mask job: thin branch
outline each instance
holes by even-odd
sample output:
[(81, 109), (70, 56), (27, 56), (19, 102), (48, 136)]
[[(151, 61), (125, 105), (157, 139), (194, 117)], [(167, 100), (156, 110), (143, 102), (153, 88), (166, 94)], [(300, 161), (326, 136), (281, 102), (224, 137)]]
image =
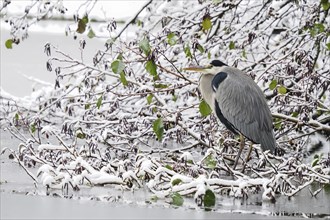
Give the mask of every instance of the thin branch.
[(153, 0), (149, 0), (146, 4), (142, 6), (140, 10), (136, 13), (134, 17), (130, 18), (132, 19), (128, 21), (118, 34), (114, 37), (114, 41), (119, 38), (124, 31), (128, 28), (130, 24), (134, 23), (139, 15), (145, 8), (151, 4)]

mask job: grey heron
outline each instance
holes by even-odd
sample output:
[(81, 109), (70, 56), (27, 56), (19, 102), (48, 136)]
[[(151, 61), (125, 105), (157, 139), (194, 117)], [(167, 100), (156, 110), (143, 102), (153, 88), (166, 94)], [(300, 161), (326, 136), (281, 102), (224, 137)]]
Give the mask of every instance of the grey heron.
[(263, 93), (259, 86), (255, 83), (253, 79), (239, 69), (229, 66), (218, 60), (214, 60), (208, 65), (203, 67), (197, 66), (184, 68), (185, 70), (199, 72), (203, 73), (200, 78), (199, 83), (199, 89), (203, 98), (209, 105), (220, 121), (233, 133), (241, 135), (241, 144), (234, 165), (234, 170), (238, 162), (241, 153), (244, 147), (244, 137), (255, 143), (260, 144), (263, 151), (269, 150), (272, 154), (275, 151), (276, 145), (273, 129), (272, 116)]

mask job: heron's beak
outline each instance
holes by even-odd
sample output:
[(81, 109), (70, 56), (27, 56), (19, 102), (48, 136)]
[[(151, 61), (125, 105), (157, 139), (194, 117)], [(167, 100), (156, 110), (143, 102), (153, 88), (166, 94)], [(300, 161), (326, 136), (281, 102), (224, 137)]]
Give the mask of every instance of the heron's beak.
[(205, 66), (192, 66), (184, 68), (183, 69), (183, 70), (190, 71), (205, 73), (207, 73), (207, 70), (211, 68), (211, 66), (209, 65)]

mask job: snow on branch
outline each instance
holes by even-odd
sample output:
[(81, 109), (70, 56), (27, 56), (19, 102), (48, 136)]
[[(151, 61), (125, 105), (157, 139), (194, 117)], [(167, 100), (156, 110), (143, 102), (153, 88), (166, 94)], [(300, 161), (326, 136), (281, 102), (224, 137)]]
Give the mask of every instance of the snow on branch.
[[(274, 201), (278, 195), (293, 196), (314, 182), (329, 184), (330, 154), (315, 154), (314, 159), (304, 158), (307, 140), (315, 131), (329, 140), (330, 86), (330, 69), (329, 8), (318, 1), (221, 1), (148, 1), (119, 32), (115, 21), (108, 19), (106, 31), (95, 29), (88, 13), (82, 17), (75, 16), (76, 29), (69, 28), (66, 34), (73, 35), (82, 34), (80, 43), (81, 57), (77, 58), (62, 51), (61, 45), (56, 47), (50, 42), (45, 45), (45, 53), (49, 58), (46, 64), (48, 70), (57, 76), (52, 87), (46, 87), (35, 92), (28, 98), (21, 99), (4, 92), (1, 93), (1, 125), (23, 142), (17, 156), (21, 167), (39, 166), (38, 181), (48, 189), (54, 188), (79, 190), (81, 185), (113, 185), (120, 188), (139, 188), (145, 183), (150, 191), (160, 198), (175, 196), (193, 195), (197, 204), (209, 204), (204, 199), (214, 193), (245, 198), (251, 193), (260, 192), (264, 200)], [(262, 154), (256, 144), (247, 162), (242, 162), (245, 173), (231, 169), (239, 144), (235, 136), (220, 125), (214, 115), (202, 115), (203, 108), (198, 87), (198, 74), (185, 73), (182, 68), (191, 64), (209, 63), (213, 59), (217, 59), (243, 70), (254, 79), (263, 90), (273, 113), (275, 131), (280, 155)], [(99, 48), (92, 60), (84, 60), (84, 49), (86, 45), (85, 37), (106, 37), (104, 48)], [(23, 22), (30, 10), (24, 16), (7, 18), (13, 30), (29, 24)], [(62, 11), (55, 3), (50, 2), (37, 16), (36, 22), (55, 9)], [(22, 36), (19, 31), (13, 31), (11, 42), (5, 43), (8, 47), (18, 39), (26, 37), (26, 29)], [(132, 38), (125, 39), (120, 35), (129, 27), (137, 28)], [(95, 2), (91, 1), (87, 11), (93, 10)], [(31, 8), (43, 2), (33, 1)], [(141, 11), (147, 12), (145, 17), (139, 17)], [(17, 128), (24, 128), (28, 135)], [(232, 175), (234, 179), (228, 180), (228, 175)], [(243, 158), (249, 153), (243, 152)]]

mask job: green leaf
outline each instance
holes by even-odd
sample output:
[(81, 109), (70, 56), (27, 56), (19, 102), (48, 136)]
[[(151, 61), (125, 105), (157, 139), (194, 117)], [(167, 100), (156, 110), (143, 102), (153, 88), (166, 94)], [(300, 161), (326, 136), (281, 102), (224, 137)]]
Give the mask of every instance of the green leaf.
[(116, 59), (122, 61), (123, 60), (123, 56), (122, 53), (119, 53)]
[(18, 120), (19, 120), (19, 114), (17, 112), (15, 115), (15, 119)]
[(211, 29), (212, 25), (211, 18), (208, 16), (207, 16), (203, 19), (202, 23), (202, 27), (204, 31), (206, 31), (210, 29)]
[(192, 58), (192, 56), (189, 44), (186, 44), (184, 47), (184, 51), (187, 58)]
[(278, 130), (280, 130), (282, 126), (282, 122), (280, 121), (276, 123), (275, 122), (274, 127)]
[(274, 90), (276, 88), (277, 84), (277, 80), (272, 80), (269, 85), (269, 89), (272, 90)]
[(13, 40), (12, 39), (8, 39), (7, 41), (6, 39), (5, 45), (7, 49), (12, 49)]
[(155, 120), (153, 124), (153, 130), (157, 137), (158, 141), (161, 141), (163, 137), (164, 129), (162, 118), (159, 118)]
[(210, 207), (215, 206), (216, 199), (215, 195), (212, 190), (208, 189), (207, 189), (204, 196), (204, 207)]
[(157, 66), (153, 60), (148, 60), (145, 67), (147, 72), (151, 73), (149, 74), (155, 77), (157, 77), (158, 76), (157, 71)]
[(330, 50), (330, 42), (326, 44), (327, 50)]
[(81, 139), (85, 139), (86, 135), (86, 134), (82, 132), (78, 132), (80, 133), (77, 133), (77, 138)]
[(323, 8), (325, 11), (329, 9), (330, 8), (330, 4), (329, 0), (321, 0), (321, 4)]
[(229, 48), (230, 50), (235, 49), (235, 43), (232, 41), (230, 41)]
[(85, 24), (87, 24), (89, 21), (88, 16), (84, 16), (80, 21), (84, 23)]
[(286, 94), (287, 93), (287, 89), (283, 86), (279, 86), (278, 89), (277, 89), (280, 94)]
[(177, 42), (177, 36), (172, 32), (167, 35), (167, 40), (168, 44), (172, 46), (176, 44)]
[(312, 162), (311, 166), (313, 167), (316, 166), (319, 162), (319, 158), (315, 158)]
[(324, 32), (325, 28), (323, 24), (321, 23), (316, 23), (315, 22), (314, 26), (317, 30), (319, 34), (320, 33)]
[(212, 53), (208, 52), (208, 59), (211, 59), (211, 54)]
[(205, 51), (202, 45), (198, 44), (197, 45), (197, 49), (201, 52), (199, 53), (204, 53)]
[(36, 130), (36, 124), (34, 123), (30, 125), (32, 126), (30, 128), (32, 133), (34, 133)]
[(243, 49), (242, 53), (242, 57), (246, 59), (247, 59), (247, 57), (245, 49)]
[(143, 22), (140, 20), (137, 21), (137, 26), (139, 27), (143, 25)]
[(324, 190), (329, 196), (330, 192), (330, 184), (325, 183), (324, 186)]
[(127, 86), (128, 84), (128, 80), (127, 82), (126, 76), (124, 71), (121, 71), (120, 74), (120, 80), (124, 86)]
[(149, 94), (147, 97), (147, 103), (150, 105), (152, 103), (153, 95), (154, 94)]
[(87, 35), (89, 38), (94, 38), (96, 36), (93, 30), (91, 29), (90, 29)]
[(159, 198), (155, 195), (152, 195), (150, 199), (152, 201), (156, 202), (158, 199)]
[(208, 168), (213, 169), (216, 167), (217, 163), (217, 162), (213, 156), (212, 155), (208, 155), (205, 160), (205, 163)]
[(103, 98), (102, 95), (98, 98), (96, 105), (99, 110), (100, 108), (101, 107)]
[(91, 104), (90, 103), (86, 103), (88, 104), (85, 104), (85, 110), (91, 109), (90, 108)]
[(159, 83), (155, 84), (154, 85), (155, 88), (163, 89), (168, 88), (168, 85)]
[(294, 117), (298, 117), (299, 113), (297, 112), (292, 112), (291, 116)]
[(115, 42), (113, 38), (109, 38), (106, 42), (105, 44), (107, 47), (111, 47), (114, 43)]
[(166, 166), (165, 164), (165, 168), (170, 169), (168, 170), (173, 170), (173, 167), (167, 164)]
[(330, 43), (327, 43), (326, 45), (328, 50), (330, 50)]
[(172, 182), (172, 186), (174, 186), (179, 184), (183, 181), (180, 179), (174, 179)]
[(114, 73), (119, 74), (125, 69), (125, 63), (124, 65), (123, 61), (119, 60), (116, 60), (111, 63), (111, 68)]
[(181, 195), (177, 192), (173, 192), (175, 193), (171, 194), (172, 204), (176, 206), (182, 206), (184, 201), (184, 200)]
[(310, 28), (309, 31), (311, 36), (314, 37), (316, 35), (316, 31), (315, 28)]
[(173, 94), (172, 99), (175, 103), (176, 102), (178, 98), (177, 95)]
[(323, 33), (325, 30), (325, 28), (323, 24), (321, 23), (315, 23), (313, 27), (309, 28), (308, 29), (310, 33), (311, 36), (314, 37), (318, 34), (321, 33)]
[(78, 21), (78, 27), (76, 31), (77, 32), (81, 34), (85, 32), (86, 28), (86, 26), (88, 22), (89, 21), (87, 16), (84, 17)]
[(212, 111), (209, 105), (208, 104), (205, 100), (202, 100), (200, 104), (199, 105), (199, 110), (202, 116), (205, 117), (211, 114), (211, 110)]
[(150, 56), (149, 55), (151, 51), (150, 45), (148, 39), (144, 38), (144, 39), (140, 41), (139, 46), (140, 49), (144, 52), (146, 56)]

